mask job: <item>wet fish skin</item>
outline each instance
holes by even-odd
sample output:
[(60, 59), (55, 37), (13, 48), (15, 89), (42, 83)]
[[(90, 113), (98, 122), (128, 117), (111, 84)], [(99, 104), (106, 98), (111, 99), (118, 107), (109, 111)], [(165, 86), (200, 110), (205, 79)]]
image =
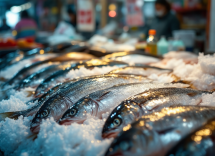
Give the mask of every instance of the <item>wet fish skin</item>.
[(64, 86), (70, 84), (68, 83), (72, 83), (78, 80), (79, 79), (73, 79), (64, 83), (60, 83), (56, 85), (56, 86), (52, 88), (44, 94), (43, 95), (27, 102), (26, 105), (29, 105), (29, 103), (36, 102), (36, 105), (26, 110), (18, 111), (14, 112), (10, 112), (0, 113), (0, 121), (5, 120), (5, 118), (18, 119), (18, 117), (22, 115), (24, 117), (30, 116), (34, 115), (47, 99), (54, 95), (58, 93), (59, 90), (60, 92), (60, 88)]
[(173, 106), (166, 108), (164, 108), (160, 111), (147, 115), (142, 116), (139, 120), (123, 128), (123, 131), (115, 139), (106, 153), (106, 156), (110, 156), (115, 154), (120, 153), (124, 155), (143, 156), (155, 156), (157, 155), (162, 156), (166, 154), (168, 150), (172, 147), (185, 136), (197, 128), (203, 125), (206, 121), (215, 117), (215, 107), (187, 106)]
[(210, 120), (204, 125), (191, 133), (183, 139), (173, 148), (165, 155), (167, 156), (214, 156), (215, 152), (215, 141), (214, 143), (215, 135), (215, 118), (214, 118)]
[(21, 80), (15, 88), (18, 89), (19, 89), (31, 86), (32, 85), (33, 85), (34, 80), (37, 79), (37, 80), (41, 77), (48, 74), (49, 72), (53, 72), (53, 71), (58, 69), (58, 65), (53, 65), (49, 66), (38, 71), (37, 71), (34, 73), (25, 77), (25, 78)]
[(49, 62), (62, 62), (75, 61), (86, 60), (94, 58), (93, 56), (85, 53), (70, 52), (72, 53), (65, 53), (52, 58), (47, 59), (43, 61), (39, 61), (27, 66), (26, 66), (17, 72), (12, 78), (2, 85), (2, 87), (13, 84), (16, 80), (18, 80), (24, 76), (24, 75), (28, 75), (32, 74), (32, 70), (33, 72), (36, 66), (37, 67), (41, 65), (45, 64)]
[(170, 73), (173, 71), (171, 69), (167, 69), (155, 67), (146, 65), (141, 65), (143, 66), (130, 66), (116, 69), (110, 72), (111, 73), (119, 73), (117, 74), (122, 73), (122, 74), (124, 73), (137, 74), (145, 76), (148, 76), (155, 73), (159, 74)]
[(57, 121), (59, 120), (68, 108), (69, 108), (76, 102), (83, 97), (95, 91), (110, 87), (118, 84), (127, 83), (143, 82), (147, 80), (144, 77), (128, 75), (123, 75), (112, 74), (108, 75), (101, 75), (83, 79), (80, 80), (61, 88), (61, 91), (47, 100), (39, 110), (35, 116), (32, 122), (31, 127), (31, 131), (35, 133), (39, 132), (39, 126), (42, 120), (42, 119), (46, 119), (52, 117)]
[(42, 92), (46, 92), (46, 90), (50, 88), (52, 83), (58, 79), (65, 76), (69, 71), (81, 68), (82, 67), (86, 67), (84, 68), (90, 69), (96, 67), (113, 66), (128, 66), (128, 64), (123, 62), (107, 60), (93, 59), (92, 60), (81, 62), (74, 64), (70, 65), (72, 66), (67, 68), (66, 69), (57, 71), (44, 80), (37, 88), (35, 92), (37, 94)]
[[(117, 106), (119, 103), (127, 98), (142, 92), (150, 89), (151, 88), (175, 87), (179, 86), (177, 85), (179, 84), (167, 84), (152, 82), (153, 83), (150, 82), (146, 83), (140, 83), (122, 84), (114, 86), (113, 87), (102, 90), (97, 91), (92, 93), (81, 99), (71, 107), (67, 110), (60, 120), (59, 124), (66, 124), (68, 125), (74, 122), (82, 123), (87, 119), (89, 115), (91, 116), (95, 116), (99, 118), (102, 118), (102, 113), (107, 112), (111, 109)], [(142, 116), (142, 111), (141, 111), (134, 107), (134, 111), (139, 111), (137, 116)], [(131, 110), (129, 114), (131, 118)], [(135, 120), (135, 117), (131, 119)]]
[(103, 128), (102, 132), (102, 136), (105, 138), (115, 137), (123, 128), (137, 119), (146, 114), (152, 113), (155, 111), (161, 110), (162, 108), (177, 105), (190, 105), (191, 100), (193, 100), (192, 102), (196, 105), (200, 103), (203, 94), (211, 94), (211, 92), (195, 90), (186, 88), (171, 88), (165, 87), (167, 88), (161, 88), (151, 89), (136, 95), (121, 102), (121, 104), (116, 107), (111, 113), (107, 119)]

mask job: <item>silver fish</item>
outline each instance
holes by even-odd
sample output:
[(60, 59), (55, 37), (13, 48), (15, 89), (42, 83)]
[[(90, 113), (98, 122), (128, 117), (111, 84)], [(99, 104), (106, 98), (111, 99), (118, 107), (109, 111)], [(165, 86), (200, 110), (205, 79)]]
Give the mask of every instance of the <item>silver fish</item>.
[(215, 139), (215, 118), (214, 118), (210, 120), (205, 124), (205, 125), (199, 128), (187, 136), (178, 143), (174, 148), (170, 150), (166, 156), (214, 156), (215, 154), (215, 142), (214, 137)]
[(103, 126), (102, 136), (105, 138), (115, 137), (123, 128), (125, 126), (131, 123), (142, 116), (162, 109), (162, 108), (177, 105), (190, 105), (192, 101), (193, 106), (194, 105), (198, 105), (201, 101), (202, 99), (202, 95), (208, 93), (212, 93), (210, 92), (202, 91), (185, 88), (159, 88), (155, 89), (151, 89), (136, 95), (132, 97), (125, 100), (112, 111), (105, 123), (104, 128)]
[(61, 91), (46, 101), (36, 114), (32, 122), (31, 127), (31, 131), (35, 133), (39, 131), (39, 126), (42, 120), (42, 119), (46, 119), (52, 117), (57, 121), (59, 120), (68, 108), (69, 108), (76, 102), (81, 98), (95, 91), (111, 87), (118, 84), (127, 83), (144, 82), (149, 80), (143, 77), (137, 76), (127, 75), (123, 75), (111, 74), (109, 75), (101, 75), (79, 80), (74, 83), (67, 85), (61, 88)]
[(173, 71), (170, 69), (166, 69), (155, 67), (144, 65), (146, 66), (132, 66), (120, 68), (114, 70), (109, 73), (111, 73), (126, 74), (124, 73), (133, 74), (137, 75), (135, 74), (146, 76), (148, 76), (152, 74), (156, 74), (161, 75), (159, 74), (169, 73)]
[(0, 121), (5, 120), (5, 118), (17, 119), (18, 117), (22, 115), (24, 117), (30, 116), (34, 115), (47, 99), (48, 99), (52, 96), (58, 93), (63, 86), (73, 83), (76, 81), (80, 80), (82, 78), (73, 79), (66, 82), (57, 84), (56, 86), (52, 88), (44, 94), (41, 96), (29, 101), (29, 102), (26, 103), (27, 105), (32, 102), (37, 102), (35, 103), (37, 104), (32, 107), (26, 110), (12, 112), (8, 112), (0, 113)]
[[(41, 93), (44, 93), (47, 89), (51, 88), (52, 84), (54, 83), (60, 78), (64, 77), (69, 71), (81, 68), (82, 67), (84, 67), (88, 69), (91, 69), (95, 67), (112, 66), (117, 66), (121, 67), (128, 66), (128, 64), (123, 62), (107, 60), (94, 59), (87, 61), (83, 61), (75, 64), (71, 64), (71, 67), (67, 68), (63, 70), (59, 70), (55, 72), (44, 80), (37, 88), (35, 92), (36, 94), (37, 95)], [(53, 81), (54, 80), (56, 81)]]
[(153, 82), (155, 83), (142, 83), (124, 84), (118, 85), (104, 90), (100, 90), (96, 92), (94, 92), (84, 97), (67, 110), (60, 120), (59, 124), (64, 124), (69, 125), (74, 122), (81, 123), (82, 123), (86, 120), (89, 115), (94, 116), (98, 116), (96, 117), (102, 118), (102, 114), (111, 110), (119, 104), (119, 103), (127, 98), (137, 94), (145, 91), (151, 88), (177, 87), (182, 86), (184, 85), (180, 84), (169, 84), (157, 83)]
[(215, 107), (186, 106), (175, 106), (173, 107), (163, 108), (162, 110), (148, 115), (142, 116), (142, 118), (132, 124), (130, 124), (123, 128), (123, 130), (112, 143), (110, 147), (106, 153), (106, 156), (120, 155), (124, 155), (126, 156), (130, 155), (137, 156), (158, 156), (156, 155), (162, 156), (166, 154), (169, 149), (170, 149), (185, 136), (197, 128), (203, 125), (206, 121), (215, 117)]

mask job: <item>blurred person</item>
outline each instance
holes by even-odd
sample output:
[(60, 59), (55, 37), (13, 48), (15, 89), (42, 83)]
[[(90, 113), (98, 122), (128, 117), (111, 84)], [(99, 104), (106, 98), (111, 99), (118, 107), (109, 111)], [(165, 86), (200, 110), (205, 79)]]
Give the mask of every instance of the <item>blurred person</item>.
[(152, 29), (156, 30), (156, 35), (159, 40), (162, 36), (164, 36), (167, 38), (169, 38), (173, 36), (173, 31), (181, 29), (180, 28), (180, 24), (177, 18), (171, 11), (171, 6), (169, 2), (165, 0), (156, 0), (155, 3), (155, 13), (156, 17), (151, 21), (153, 22), (149, 25), (147, 29)]
[(25, 38), (35, 38), (37, 29), (37, 26), (34, 20), (30, 18), (30, 17), (27, 11), (22, 11), (20, 14), (21, 20), (16, 24), (15, 29), (17, 32), (16, 39)]
[(2, 24), (0, 28), (0, 32), (7, 31), (11, 29), (7, 24), (6, 19), (7, 18), (3, 18), (2, 20)]
[(67, 10), (68, 15), (69, 17), (69, 21), (67, 21), (68, 23), (72, 25), (75, 30), (77, 30), (77, 16), (75, 11), (72, 11), (74, 10), (69, 7)]

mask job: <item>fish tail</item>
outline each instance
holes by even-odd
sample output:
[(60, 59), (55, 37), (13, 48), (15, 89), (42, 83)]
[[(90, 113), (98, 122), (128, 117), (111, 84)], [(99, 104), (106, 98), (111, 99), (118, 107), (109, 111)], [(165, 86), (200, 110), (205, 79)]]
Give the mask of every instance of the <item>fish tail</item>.
[(0, 113), (0, 121), (4, 121), (6, 118), (17, 119), (18, 119), (18, 118), (20, 115), (20, 113), (16, 112), (6, 112), (4, 113)]
[(0, 113), (0, 121), (4, 121), (6, 118), (15, 119), (15, 120), (18, 119), (19, 116), (21, 116), (25, 117), (33, 115), (37, 109), (38, 106), (35, 106), (31, 108), (26, 110), (20, 111), (10, 112)]

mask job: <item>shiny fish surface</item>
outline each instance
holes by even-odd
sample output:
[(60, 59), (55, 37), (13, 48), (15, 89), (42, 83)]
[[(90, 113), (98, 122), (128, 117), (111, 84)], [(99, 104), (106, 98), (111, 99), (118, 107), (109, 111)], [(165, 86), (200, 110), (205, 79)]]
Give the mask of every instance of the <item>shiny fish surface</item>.
[(174, 148), (170, 150), (166, 156), (214, 156), (215, 154), (215, 118), (209, 120), (205, 125), (199, 128), (187, 136), (178, 143)]
[(65, 77), (65, 76), (69, 71), (81, 68), (82, 67), (88, 68), (88, 69), (96, 67), (111, 66), (117, 66), (121, 67), (124, 66), (128, 66), (128, 64), (127, 63), (115, 61), (107, 60), (91, 59), (93, 60), (83, 62), (75, 63), (77, 64), (72, 64), (71, 67), (65, 68), (67, 69), (57, 71), (55, 72), (44, 80), (37, 88), (35, 92), (37, 94), (35, 95), (42, 93), (46, 92), (46, 91), (52, 87), (53, 83), (54, 83), (60, 78)]
[(37, 97), (34, 99), (26, 103), (28, 106), (28, 103), (32, 102), (36, 102), (36, 105), (26, 110), (18, 111), (14, 112), (10, 112), (0, 113), (0, 121), (5, 120), (5, 118), (9, 118), (16, 119), (20, 116), (22, 115), (24, 117), (30, 116), (34, 115), (47, 99), (48, 99), (52, 96), (60, 91), (60, 88), (64, 86), (72, 83), (79, 80), (80, 79), (72, 79), (72, 80), (62, 83), (58, 84), (54, 87), (52, 88), (44, 94), (42, 96), (38, 97)]
[(64, 124), (68, 125), (74, 122), (81, 123), (82, 123), (87, 119), (88, 115), (97, 117), (102, 118), (102, 113), (107, 112), (117, 106), (119, 103), (127, 98), (147, 90), (151, 88), (155, 88), (174, 87), (181, 86), (181, 84), (169, 84), (157, 83), (153, 82), (155, 83), (142, 83), (124, 84), (115, 86), (104, 90), (100, 90), (82, 98), (69, 109), (67, 110), (60, 120), (60, 124)]
[(111, 75), (105, 75), (95, 76), (90, 78), (82, 79), (71, 84), (65, 86), (61, 88), (61, 91), (47, 100), (39, 110), (35, 116), (32, 122), (31, 127), (31, 131), (34, 132), (38, 132), (39, 128), (39, 124), (41, 123), (42, 119), (46, 119), (52, 117), (57, 121), (59, 120), (68, 108), (69, 108), (76, 102), (83, 97), (95, 91), (111, 87), (115, 85), (126, 83), (144, 82), (149, 80), (139, 76), (123, 75), (109, 74)]
[(123, 101), (123, 102), (113, 110), (106, 121), (104, 126), (103, 128), (102, 135), (104, 138), (115, 137), (123, 128), (125, 126), (131, 123), (142, 116), (162, 109), (162, 108), (177, 105), (190, 105), (192, 102), (192, 105), (197, 105), (201, 102), (202, 98), (202, 95), (208, 93), (212, 93), (210, 92), (202, 91), (185, 88), (160, 88), (156, 89), (151, 89), (144, 92), (136, 95)]
[(60, 62), (77, 61), (86, 60), (95, 58), (95, 57), (89, 54), (83, 53), (72, 52), (70, 53), (62, 54), (56, 57), (44, 60), (45, 61), (39, 61), (26, 66), (20, 70), (9, 80), (5, 83), (4, 83), (3, 87), (8, 86), (6, 85), (11, 85), (17, 81), (23, 78), (27, 75), (29, 75), (35, 72), (35, 68), (48, 63), (51, 62)]
[(174, 106), (172, 107), (164, 108), (161, 110), (152, 114), (147, 115), (143, 116), (137, 121), (123, 128), (123, 130), (115, 139), (112, 143), (105, 156), (117, 155), (121, 155), (128, 156), (130, 155), (135, 156), (162, 156), (166, 154), (169, 149), (170, 149), (185, 136), (197, 128), (208, 122), (206, 121), (215, 117), (215, 107), (186, 106)]
[(128, 74), (134, 74), (139, 75), (148, 76), (152, 74), (156, 74), (161, 75), (159, 74), (169, 73), (173, 71), (169, 69), (164, 69), (156, 67), (148, 66), (129, 66), (127, 67), (119, 68), (112, 71), (109, 73), (114, 73), (123, 74), (127, 73)]

